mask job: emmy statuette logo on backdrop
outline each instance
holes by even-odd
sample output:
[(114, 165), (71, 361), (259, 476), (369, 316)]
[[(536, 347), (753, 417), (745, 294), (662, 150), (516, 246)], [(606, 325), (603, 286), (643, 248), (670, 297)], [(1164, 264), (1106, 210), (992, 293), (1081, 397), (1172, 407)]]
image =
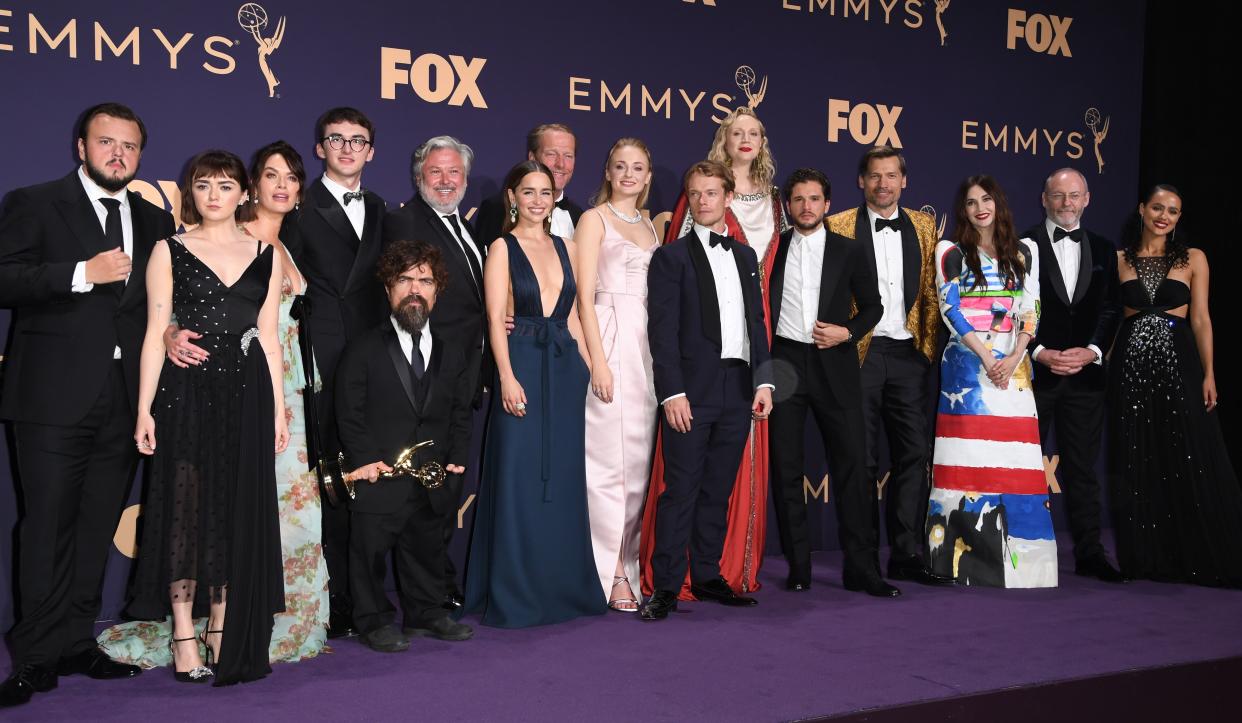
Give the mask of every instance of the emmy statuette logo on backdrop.
[(757, 76), (754, 71), (749, 65), (742, 65), (735, 70), (735, 83), (748, 99), (748, 108), (756, 109), (762, 102), (766, 93), (768, 77), (765, 75), (760, 82), (758, 91), (751, 91)]
[(1097, 173), (1103, 173), (1105, 163), (1100, 150), (1100, 146), (1107, 137), (1110, 117), (1104, 117), (1101, 124), (1101, 113), (1096, 107), (1090, 107), (1085, 111), (1084, 122), (1091, 131), (1093, 135), (1094, 151), (1097, 162)]
[(286, 18), (282, 15), (270, 37), (263, 37), (263, 31), (270, 25), (267, 10), (257, 3), (250, 2), (242, 5), (237, 12), (237, 20), (242, 29), (248, 31), (258, 46), (258, 62), (260, 70), (267, 84), (270, 98), (279, 97), (276, 92), (276, 86), (280, 84), (269, 64), (269, 57), (280, 47), (286, 28)]
[(937, 239), (945, 239), (945, 231), (947, 220), (947, 215), (938, 218), (936, 210), (932, 205), (925, 205), (920, 208), (921, 212), (929, 215), (932, 219), (935, 226)]
[(1072, 57), (1068, 36), (1068, 30), (1074, 18), (1034, 13), (1028, 15), (1025, 10), (1008, 8), (1006, 40), (1006, 49), (1015, 50), (1017, 46), (1017, 41), (1020, 37), (1031, 51), (1051, 55), (1060, 55), (1067, 58)]
[(935, 20), (937, 28), (939, 32), (941, 47), (945, 46), (948, 34), (943, 22), (943, 15), (948, 8), (951, 0), (935, 0)]
[(902, 144), (897, 127), (898, 118), (903, 110), (903, 106), (897, 105), (889, 106), (882, 104), (852, 103), (848, 100), (836, 99), (828, 99), (828, 123), (827, 138), (830, 143), (841, 141), (840, 132), (846, 130), (854, 142), (860, 145), (889, 145), (895, 148), (901, 148)]

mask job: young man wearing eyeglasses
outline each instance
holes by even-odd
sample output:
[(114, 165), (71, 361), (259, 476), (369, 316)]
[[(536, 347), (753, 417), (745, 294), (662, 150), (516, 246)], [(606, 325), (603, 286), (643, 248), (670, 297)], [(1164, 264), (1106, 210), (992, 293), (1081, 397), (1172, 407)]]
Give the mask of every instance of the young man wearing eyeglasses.
[[(282, 230), (282, 239), (306, 281), (307, 327), (312, 341), (316, 368), (323, 387), (318, 400), (322, 452), (332, 459), (340, 448), (335, 420), (333, 382), (339, 357), (349, 342), (387, 319), (388, 308), (385, 294), (374, 273), (380, 253), (385, 202), (380, 196), (363, 188), (361, 180), (364, 167), (374, 156), (375, 126), (360, 110), (340, 106), (327, 111), (316, 121), (316, 155), (325, 161), (325, 173), (307, 187), (301, 207), (289, 215)], [(323, 506), (323, 550), (329, 573), (330, 611), (329, 637), (338, 637), (352, 633), (348, 561), (349, 511)]]

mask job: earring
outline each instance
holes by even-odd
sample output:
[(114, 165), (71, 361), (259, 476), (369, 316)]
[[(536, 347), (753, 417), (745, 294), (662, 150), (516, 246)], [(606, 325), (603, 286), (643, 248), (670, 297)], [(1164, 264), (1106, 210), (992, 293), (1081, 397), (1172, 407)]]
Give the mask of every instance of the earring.
[(300, 200), (299, 202), (295, 202), (295, 210), (301, 209), (300, 208)]
[(511, 207), (509, 215), (510, 219), (510, 222), (515, 223), (517, 219), (518, 213), (516, 207)]
[(253, 204), (255, 205), (259, 204), (257, 203), (259, 202), (257, 197), (255, 197), (252, 201)]

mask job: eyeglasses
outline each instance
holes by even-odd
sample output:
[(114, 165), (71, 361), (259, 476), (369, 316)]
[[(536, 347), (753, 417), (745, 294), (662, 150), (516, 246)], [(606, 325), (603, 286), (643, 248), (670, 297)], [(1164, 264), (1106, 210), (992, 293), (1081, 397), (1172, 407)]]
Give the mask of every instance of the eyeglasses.
[(321, 142), (326, 143), (332, 150), (341, 150), (348, 143), (351, 149), (356, 152), (360, 152), (366, 149), (372, 142), (364, 138), (357, 137), (347, 138), (339, 134), (332, 134), (321, 139)]

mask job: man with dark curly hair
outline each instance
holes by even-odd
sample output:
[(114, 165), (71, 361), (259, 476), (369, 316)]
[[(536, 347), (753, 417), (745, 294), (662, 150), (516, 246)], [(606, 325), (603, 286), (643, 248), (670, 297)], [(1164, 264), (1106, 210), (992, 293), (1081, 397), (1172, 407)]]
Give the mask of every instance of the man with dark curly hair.
[[(353, 625), (367, 646), (384, 653), (407, 650), (410, 636), (427, 636), (456, 642), (472, 636), (470, 627), (451, 620), (442, 605), (446, 585), (444, 519), (457, 509), (450, 480), (429, 481), (392, 469), (402, 452), (421, 442), (433, 442), (415, 451), (410, 461), (416, 469), (435, 462), (451, 477), (463, 474), (469, 453), (472, 428), (471, 405), (475, 382), (465, 355), (475, 350), (446, 340), (427, 321), (448, 276), (439, 250), (425, 243), (401, 239), (389, 244), (379, 259), (376, 272), (387, 293), (391, 317), (347, 345), (338, 368), (335, 389), (338, 431), (357, 494), (350, 507), (350, 590), (353, 601)], [(394, 550), (403, 628), (395, 626), (395, 612), (385, 593), (386, 560)]]

